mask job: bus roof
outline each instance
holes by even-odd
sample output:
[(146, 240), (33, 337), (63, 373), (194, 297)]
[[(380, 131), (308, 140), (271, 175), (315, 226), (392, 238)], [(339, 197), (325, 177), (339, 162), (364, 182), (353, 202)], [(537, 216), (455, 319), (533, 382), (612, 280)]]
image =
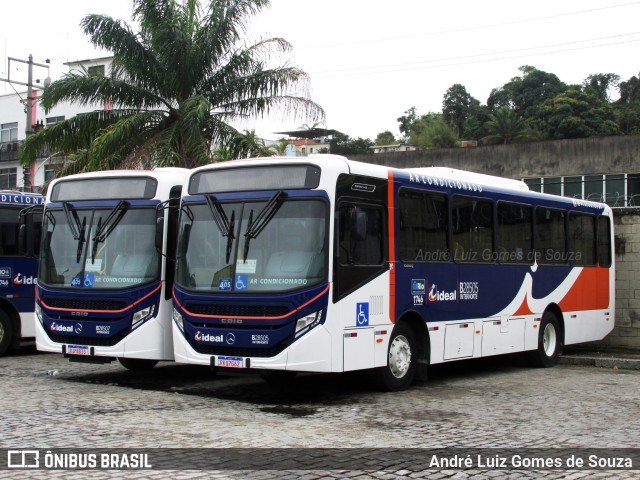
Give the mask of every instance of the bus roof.
[(422, 167), (420, 168), (408, 168), (403, 170), (423, 175), (436, 176), (442, 178), (450, 179), (482, 184), (488, 186), (527, 191), (529, 190), (528, 185), (522, 181), (462, 170), (445, 167)]

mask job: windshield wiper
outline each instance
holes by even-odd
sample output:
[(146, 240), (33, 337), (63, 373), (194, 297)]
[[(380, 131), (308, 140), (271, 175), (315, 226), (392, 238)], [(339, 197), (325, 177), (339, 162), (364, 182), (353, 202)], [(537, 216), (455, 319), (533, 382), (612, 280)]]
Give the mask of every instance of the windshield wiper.
[(232, 211), (231, 219), (229, 220), (220, 203), (214, 196), (205, 196), (208, 206), (216, 224), (223, 237), (227, 237), (226, 254), (226, 262), (228, 265), (230, 259), (233, 242), (235, 238), (234, 234), (235, 226), (235, 210)]
[(86, 221), (86, 215), (83, 219), (83, 222), (81, 223), (77, 213), (74, 209), (70, 208), (67, 202), (63, 202), (63, 206), (67, 219), (68, 224), (74, 239), (78, 241), (76, 262), (79, 263), (85, 241)]
[(113, 231), (122, 219), (129, 207), (129, 203), (125, 201), (121, 200), (111, 211), (104, 221), (102, 223), (102, 217), (100, 217), (96, 229), (93, 240), (92, 255), (92, 263), (94, 263), (98, 245), (99, 243), (103, 243), (106, 239)]
[(246, 262), (250, 245), (250, 240), (257, 238), (264, 229), (276, 214), (286, 199), (287, 195), (284, 191), (280, 190), (272, 197), (258, 214), (254, 221), (253, 216), (253, 210), (250, 211), (247, 228), (245, 234), (245, 240), (243, 256), (244, 257), (243, 262)]

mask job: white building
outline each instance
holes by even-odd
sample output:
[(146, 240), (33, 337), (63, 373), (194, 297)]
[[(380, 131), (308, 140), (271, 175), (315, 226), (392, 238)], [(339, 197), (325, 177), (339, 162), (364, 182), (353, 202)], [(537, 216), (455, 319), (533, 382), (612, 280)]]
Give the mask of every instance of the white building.
[[(0, 95), (0, 189), (24, 189), (24, 168), (18, 164), (18, 148), (26, 136), (26, 104), (27, 92), (23, 91)], [(32, 122), (36, 129), (52, 125), (60, 121), (70, 118), (79, 113), (95, 110), (97, 108), (105, 108), (104, 105), (83, 106), (69, 103), (59, 104), (46, 114), (39, 102), (43, 88), (36, 85), (34, 92), (34, 98), (32, 113)], [(61, 160), (56, 156), (54, 152), (50, 152), (49, 156), (38, 159), (26, 170), (31, 174), (32, 191), (38, 191), (43, 184), (53, 177), (55, 164)], [(101, 74), (110, 74), (112, 57), (104, 57), (96, 59), (85, 60), (65, 63), (69, 68), (69, 72), (80, 71), (85, 67), (90, 73)]]

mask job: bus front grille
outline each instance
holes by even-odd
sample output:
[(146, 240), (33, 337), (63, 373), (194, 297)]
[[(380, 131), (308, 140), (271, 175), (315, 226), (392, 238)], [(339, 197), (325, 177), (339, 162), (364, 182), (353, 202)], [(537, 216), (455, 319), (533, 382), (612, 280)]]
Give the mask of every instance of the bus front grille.
[(218, 304), (212, 303), (204, 304), (190, 303), (184, 307), (189, 313), (197, 315), (209, 315), (225, 317), (284, 317), (292, 311), (286, 306), (240, 305)]
[(126, 309), (128, 305), (125, 301), (117, 300), (90, 299), (70, 298), (58, 298), (46, 297), (41, 300), (48, 307), (82, 311), (89, 310), (118, 311)]

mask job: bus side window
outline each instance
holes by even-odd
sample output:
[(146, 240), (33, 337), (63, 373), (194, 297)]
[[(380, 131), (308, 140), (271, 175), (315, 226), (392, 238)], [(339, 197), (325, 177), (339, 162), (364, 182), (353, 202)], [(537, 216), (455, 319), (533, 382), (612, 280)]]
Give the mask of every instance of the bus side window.
[(536, 225), (534, 246), (535, 244), (537, 264), (566, 264), (568, 257), (566, 253), (565, 238), (565, 215), (563, 211), (541, 207), (537, 207), (535, 211), (535, 217)]
[(533, 264), (532, 245), (532, 208), (528, 206), (500, 201), (497, 207), (497, 215), (498, 219), (497, 232), (497, 257), (500, 263), (511, 264)]
[(610, 219), (605, 216), (599, 216), (597, 220), (598, 249), (597, 247), (598, 262), (601, 267), (610, 267), (612, 263), (611, 246), (611, 234)]
[(574, 265), (588, 266), (595, 265), (597, 261), (596, 254), (596, 242), (595, 219), (593, 215), (571, 212), (569, 215), (569, 232), (571, 253), (570, 259)]
[(382, 210), (377, 207), (349, 205), (345, 204), (340, 207), (339, 214), (339, 262), (343, 265), (379, 265), (383, 263), (383, 227)]
[(452, 216), (453, 228), (452, 233), (454, 258), (457, 262), (470, 263), (482, 263), (493, 262), (493, 221), (492, 216), (493, 206), (490, 200), (467, 197), (455, 195), (452, 202)]
[(450, 257), (448, 243), (448, 199), (446, 195), (430, 192), (426, 192), (402, 188), (399, 194), (399, 251), (400, 259), (405, 262), (448, 262)]
[(10, 207), (0, 209), (0, 254), (7, 256), (19, 255), (18, 233), (19, 229), (19, 209)]

